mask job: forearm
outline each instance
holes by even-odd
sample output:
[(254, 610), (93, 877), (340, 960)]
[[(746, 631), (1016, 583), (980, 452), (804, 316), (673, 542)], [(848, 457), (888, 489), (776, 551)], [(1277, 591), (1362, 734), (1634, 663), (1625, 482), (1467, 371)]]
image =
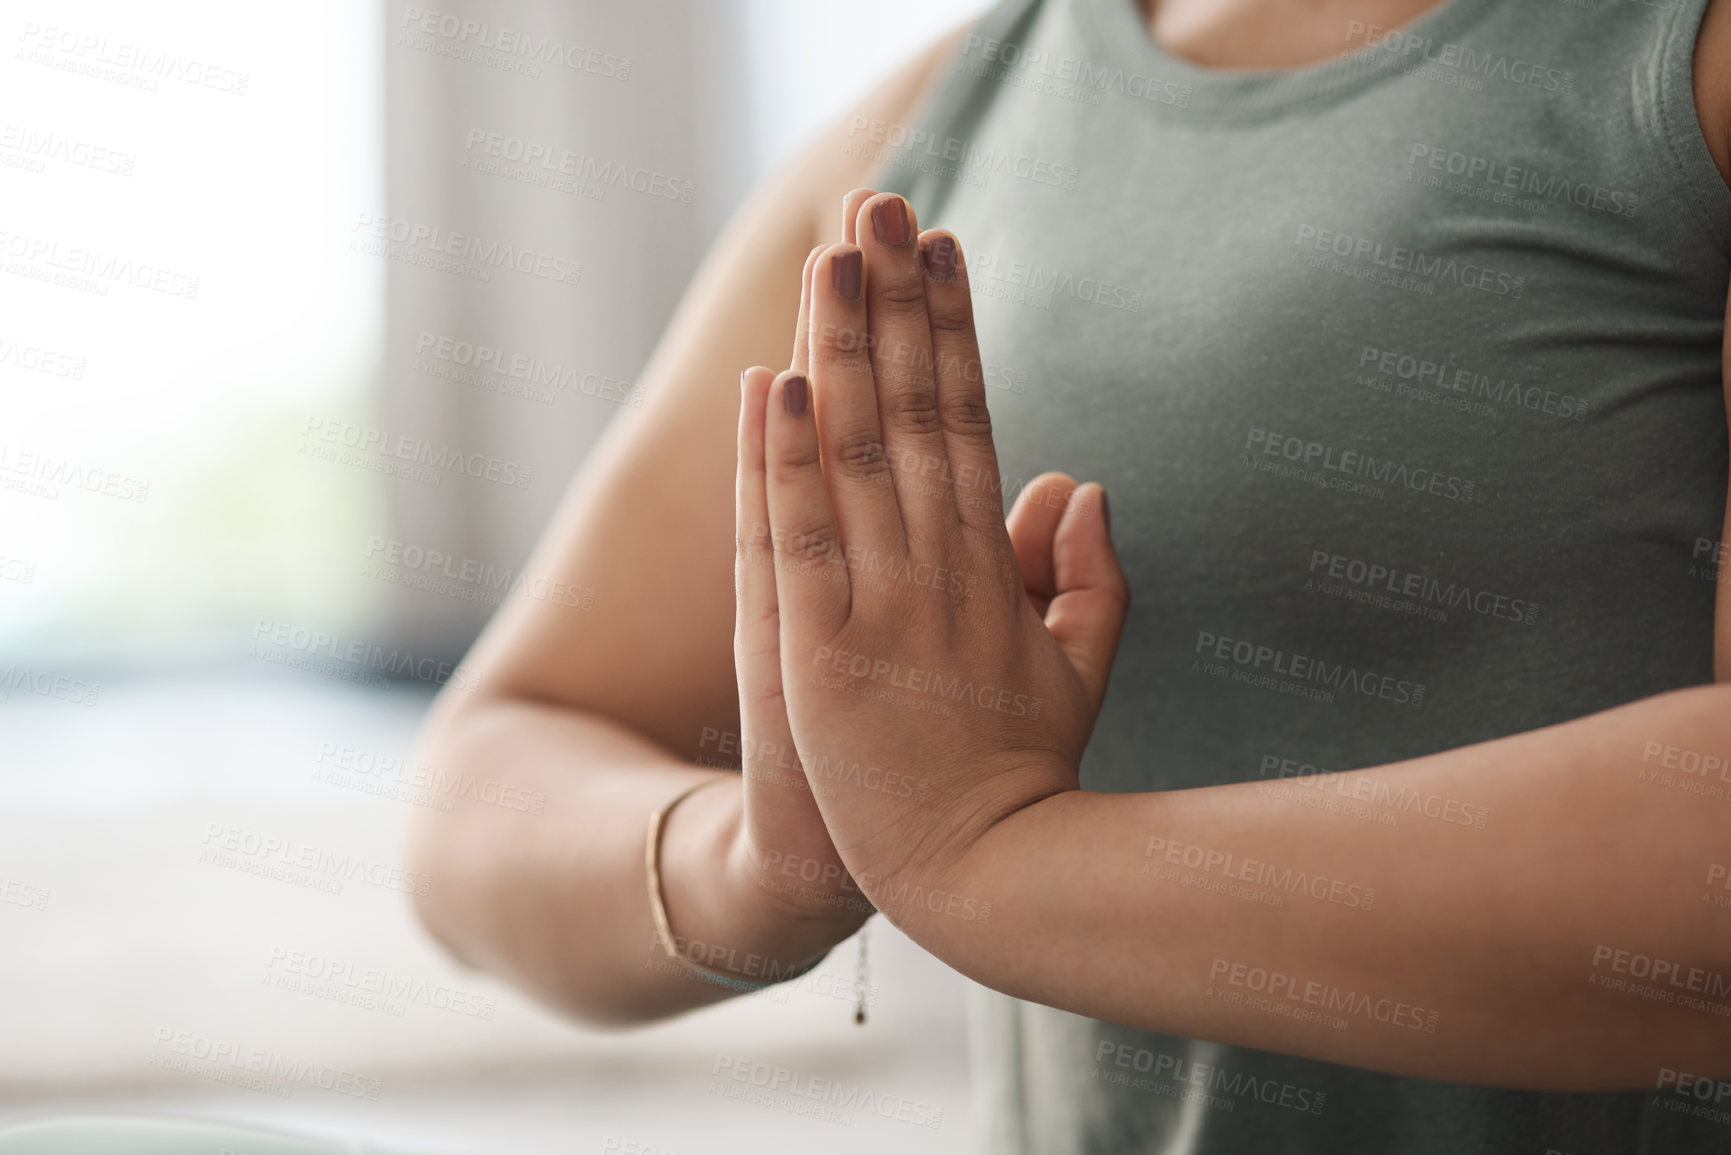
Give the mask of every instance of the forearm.
[[(923, 946), (970, 978), (1018, 997), (1130, 1026), (1422, 1077), (1515, 1087), (1581, 1090), (1651, 1087), (1662, 1067), (1724, 1077), (1731, 1069), (1731, 914), (1712, 900), (1731, 864), (1731, 768), (1702, 764), (1679, 751), (1731, 757), (1731, 688), (1716, 686), (1673, 692), (1554, 727), (1300, 785), (1288, 780), (1131, 796), (1065, 791), (1012, 813), (939, 874), (911, 880), (924, 894), (872, 885), (873, 899)], [(989, 902), (990, 918), (967, 917)]]
[(418, 815), (410, 855), (432, 882), (417, 908), (429, 929), (461, 960), (509, 979), (541, 1000), (595, 1025), (622, 1025), (659, 1018), (724, 999), (740, 991), (693, 975), (664, 953), (657, 940), (646, 892), (645, 841), (649, 816), (689, 785), (718, 776), (729, 780), (692, 794), (667, 817), (661, 851), (662, 890), (678, 946), (716, 968), (759, 980), (790, 972), (827, 949), (833, 930), (788, 919), (773, 907), (773, 897), (747, 881), (736, 836), (740, 810), (738, 774), (684, 764), (654, 744), (605, 719), (550, 705), (508, 699), (467, 705), (431, 726), (422, 759), (452, 781), (473, 780), (478, 789), (452, 791), (453, 810)]

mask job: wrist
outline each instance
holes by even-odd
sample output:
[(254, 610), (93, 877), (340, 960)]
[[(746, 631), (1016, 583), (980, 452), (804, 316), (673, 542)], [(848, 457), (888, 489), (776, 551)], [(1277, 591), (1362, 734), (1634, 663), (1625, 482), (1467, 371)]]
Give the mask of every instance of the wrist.
[[(663, 896), (675, 950), (691, 961), (751, 983), (770, 983), (793, 977), (813, 965), (856, 930), (871, 910), (854, 891), (857, 906), (864, 906), (864, 915), (843, 906), (813, 906), (766, 885), (744, 834), (742, 785), (737, 774), (708, 786), (682, 801), (665, 819), (661, 849)], [(658, 955), (665, 951), (657, 940), (653, 948)]]
[(954, 904), (966, 903), (969, 912), (992, 899), (976, 892), (969, 880), (983, 877), (975, 861), (985, 856), (984, 845), (1002, 843), (1006, 831), (1021, 827), (1027, 814), (1043, 808), (1051, 799), (1078, 792), (1075, 772), (1062, 766), (1021, 759), (1016, 764), (996, 766), (973, 775), (973, 781), (950, 797), (929, 798), (920, 808), (926, 813), (887, 829), (888, 835), (878, 847), (864, 842), (849, 855), (855, 881), (870, 902), (891, 922), (905, 929), (904, 922), (918, 920), (922, 913), (955, 915)]
[(939, 847), (900, 862), (892, 872), (861, 864), (855, 876), (861, 889), (891, 923), (928, 951), (948, 962), (947, 945), (1000, 925), (1006, 905), (1018, 906), (1017, 880), (1026, 881), (1030, 874), (1021, 870), (1006, 870), (1006, 863), (1036, 863), (1042, 856), (1041, 839), (1028, 837), (1046, 826), (1048, 817), (1084, 792), (1072, 786), (1023, 793), (1018, 799), (979, 813), (964, 827), (957, 827)]

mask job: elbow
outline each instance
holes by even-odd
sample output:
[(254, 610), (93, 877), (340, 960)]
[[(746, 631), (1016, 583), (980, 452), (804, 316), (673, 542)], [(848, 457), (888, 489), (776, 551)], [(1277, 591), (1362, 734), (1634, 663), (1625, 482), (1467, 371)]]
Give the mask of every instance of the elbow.
[[(624, 975), (604, 951), (591, 955), (585, 948), (602, 928), (585, 926), (586, 906), (571, 899), (533, 831), (525, 829), (518, 811), (477, 804), (472, 798), (454, 798), (452, 807), (412, 807), (403, 858), (414, 914), (427, 935), (460, 966), (496, 975), (548, 1009), (592, 1030), (621, 1031), (667, 1017), (668, 1009)], [(505, 697), (448, 695), (435, 702), (416, 745), (416, 765), (437, 767), (451, 775), (486, 778), (499, 772), (493, 765), (505, 735), (523, 726), (522, 701)]]
[(462, 836), (453, 814), (432, 810), (427, 813), (418, 813), (410, 820), (404, 864), (411, 886), (409, 893), (413, 913), (425, 933), (458, 963), (473, 968), (479, 964), (469, 948), (457, 894), (465, 885), (457, 855), (452, 852), (452, 842)]
[[(412, 910), (428, 936), (458, 962), (467, 967), (480, 968), (462, 898), (479, 884), (474, 872), (486, 864), (463, 850), (474, 838), (474, 833), (465, 829), (466, 808), (459, 806), (448, 809), (416, 806), (410, 809), (403, 865), (412, 883), (410, 894)], [(425, 722), (416, 747), (416, 766), (461, 766), (462, 735), (483, 703), (459, 699), (447, 691), (436, 700)]]

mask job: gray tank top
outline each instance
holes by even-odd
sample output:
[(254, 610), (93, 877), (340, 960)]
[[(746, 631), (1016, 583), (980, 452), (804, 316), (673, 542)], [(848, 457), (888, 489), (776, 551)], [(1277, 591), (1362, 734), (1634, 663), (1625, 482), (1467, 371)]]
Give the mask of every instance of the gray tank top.
[[(1691, 54), (1706, 0), (1448, 0), (1375, 46), (1298, 71), (1256, 74), (1194, 67), (1155, 45), (1131, 0), (1003, 0), (984, 17), (910, 125), (854, 123), (854, 147), (881, 160), (876, 187), (909, 196), (923, 226), (952, 228), (966, 252), (1007, 500), (1047, 468), (1104, 482), (1134, 599), (1108, 697), (1081, 770), (1084, 788), (1133, 793), (1262, 779), (1294, 803), (1334, 808), (1341, 824), (1458, 822), (1465, 854), (1484, 815), (1441, 800), (1329, 798), (1301, 775), (1387, 763), (1560, 722), (1712, 677), (1714, 574), (1728, 479), (1720, 352), (1731, 251), (1731, 202), (1692, 112)], [(976, 1078), (991, 1155), (1305, 1153), (1662, 1155), (1731, 1150), (1731, 1127), (1673, 1093), (1543, 1094), (1434, 1082), (1132, 1030), (970, 987)]]

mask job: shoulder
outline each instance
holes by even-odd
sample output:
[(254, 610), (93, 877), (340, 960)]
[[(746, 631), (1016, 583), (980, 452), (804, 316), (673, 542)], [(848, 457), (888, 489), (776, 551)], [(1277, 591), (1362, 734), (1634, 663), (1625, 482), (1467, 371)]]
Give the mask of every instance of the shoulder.
[(839, 239), (840, 200), (850, 190), (864, 186), (877, 168), (875, 154), (853, 147), (862, 118), (866, 123), (904, 124), (917, 117), (925, 100), (933, 93), (960, 54), (965, 39), (979, 21), (973, 17), (932, 40), (874, 86), (863, 98), (819, 133), (804, 148), (795, 166), (802, 202), (811, 206), (812, 245)]
[(1692, 88), (1700, 129), (1722, 177), (1731, 185), (1731, 0), (1709, 0), (1693, 53)]

